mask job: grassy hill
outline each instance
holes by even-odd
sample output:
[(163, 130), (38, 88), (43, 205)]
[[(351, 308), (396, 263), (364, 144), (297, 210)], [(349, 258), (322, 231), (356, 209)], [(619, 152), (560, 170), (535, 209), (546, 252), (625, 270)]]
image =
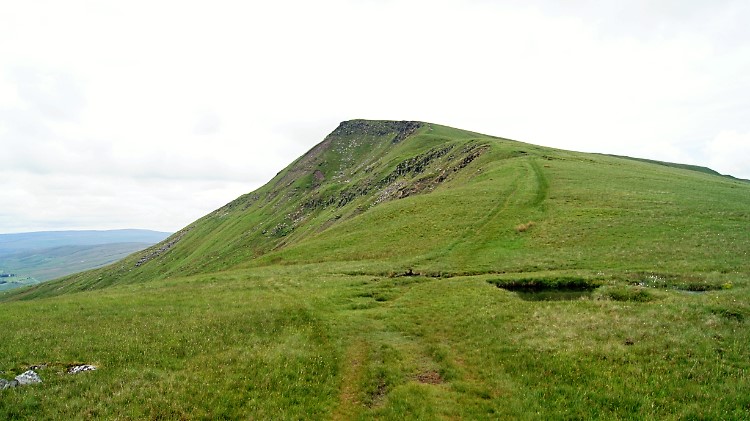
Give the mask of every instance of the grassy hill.
[[(8, 333), (0, 351), (0, 370), (14, 374), (31, 365), (46, 364), (42, 386), (3, 392), (0, 414), (7, 417), (178, 418), (470, 419), (627, 418), (748, 418), (750, 411), (748, 279), (750, 275), (750, 184), (704, 171), (618, 157), (557, 150), (427, 123), (353, 120), (345, 123), (262, 187), (201, 218), (159, 244), (110, 266), (0, 296), (0, 321)], [(102, 369), (73, 377), (61, 373), (73, 363), (94, 363)]]

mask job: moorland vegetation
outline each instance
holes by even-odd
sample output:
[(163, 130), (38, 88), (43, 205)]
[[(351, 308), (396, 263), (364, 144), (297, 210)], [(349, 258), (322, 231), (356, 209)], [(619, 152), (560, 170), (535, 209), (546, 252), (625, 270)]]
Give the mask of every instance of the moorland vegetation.
[[(0, 418), (219, 419), (747, 419), (750, 415), (750, 258), (750, 183), (694, 167), (553, 149), (428, 123), (354, 120), (343, 123), (326, 138), (259, 189), (242, 196), (193, 223), (153, 247), (105, 267), (0, 295), (0, 377), (10, 377), (38, 365), (44, 383), (0, 392)], [(94, 364), (97, 370), (68, 376), (67, 366)]]

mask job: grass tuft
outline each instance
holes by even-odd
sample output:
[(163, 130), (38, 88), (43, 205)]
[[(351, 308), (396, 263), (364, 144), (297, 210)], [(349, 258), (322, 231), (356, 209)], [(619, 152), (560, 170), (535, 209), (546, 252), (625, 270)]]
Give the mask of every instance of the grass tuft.
[(527, 231), (532, 228), (535, 224), (533, 221), (528, 221), (530, 222), (520, 224), (515, 227), (515, 231), (519, 233), (522, 233)]

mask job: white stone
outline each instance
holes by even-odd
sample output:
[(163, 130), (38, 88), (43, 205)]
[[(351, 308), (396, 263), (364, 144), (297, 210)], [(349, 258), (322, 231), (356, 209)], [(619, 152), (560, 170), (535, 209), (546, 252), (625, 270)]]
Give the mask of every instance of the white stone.
[(80, 366), (76, 366), (69, 368), (68, 373), (71, 374), (75, 374), (86, 371), (92, 371), (97, 369), (98, 368), (92, 365), (78, 365)]
[(14, 378), (18, 381), (19, 385), (27, 385), (32, 384), (41, 383), (42, 381), (38, 374), (34, 370), (29, 370), (19, 375)]
[(8, 381), (4, 379), (0, 378), (0, 390), (4, 390), (4, 389), (16, 387), (16, 386), (18, 382), (16, 380)]

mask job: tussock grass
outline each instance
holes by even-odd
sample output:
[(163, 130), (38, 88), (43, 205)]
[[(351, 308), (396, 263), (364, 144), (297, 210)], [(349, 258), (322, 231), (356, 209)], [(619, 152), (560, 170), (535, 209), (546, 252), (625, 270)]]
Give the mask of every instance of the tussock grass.
[(521, 233), (528, 231), (531, 228), (536, 224), (532, 221), (529, 221), (529, 222), (517, 225), (515, 228), (516, 232)]
[(619, 301), (646, 302), (652, 301), (656, 299), (656, 295), (648, 289), (640, 286), (623, 286), (606, 286), (597, 291), (597, 298)]
[(714, 273), (713, 277), (708, 277), (698, 274), (672, 274), (650, 273), (638, 273), (634, 274), (629, 274), (627, 277), (633, 285), (655, 288), (664, 288), (675, 289), (684, 291), (701, 292), (712, 291), (732, 288), (733, 284), (724, 277), (717, 277)]

